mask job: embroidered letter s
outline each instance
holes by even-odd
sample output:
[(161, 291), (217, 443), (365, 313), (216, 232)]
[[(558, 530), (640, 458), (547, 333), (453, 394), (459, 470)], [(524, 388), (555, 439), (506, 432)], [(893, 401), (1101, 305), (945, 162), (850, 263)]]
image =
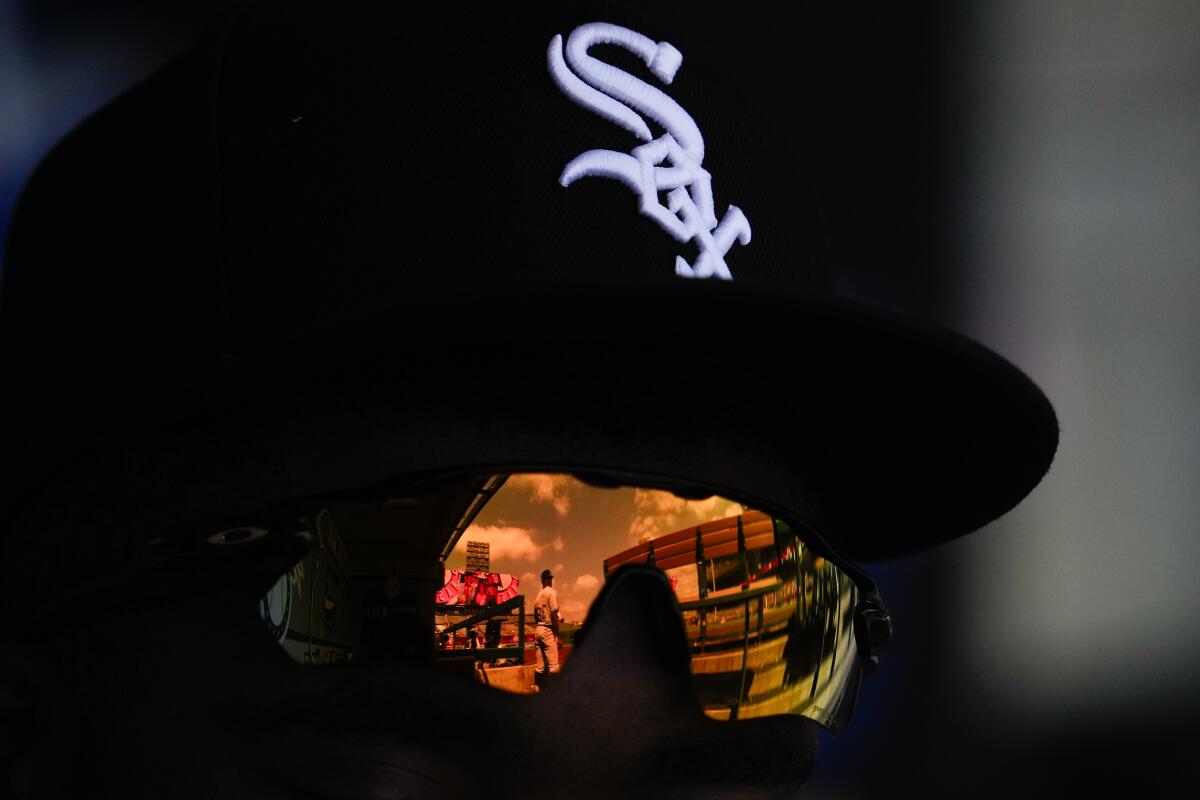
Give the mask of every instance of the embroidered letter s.
[[(750, 224), (739, 208), (730, 204), (720, 223), (716, 220), (710, 174), (703, 168), (704, 140), (692, 117), (671, 98), (657, 88), (588, 54), (593, 44), (616, 44), (640, 57), (654, 75), (665, 84), (670, 84), (682, 63), (682, 54), (667, 42), (658, 43), (638, 33), (607, 23), (589, 23), (576, 28), (567, 39), (565, 52), (560, 34), (551, 40), (547, 55), (550, 74), (560, 90), (575, 102), (634, 134), (645, 143), (628, 153), (598, 149), (582, 153), (567, 164), (559, 179), (565, 188), (581, 177), (596, 176), (620, 180), (639, 196), (639, 210), (680, 242), (695, 241), (700, 254), (693, 265), (677, 255), (675, 273), (687, 277), (733, 279), (724, 258), (736, 240), (746, 246), (751, 238)], [(655, 140), (640, 112), (666, 131)], [(667, 206), (659, 202), (659, 191), (667, 191)]]

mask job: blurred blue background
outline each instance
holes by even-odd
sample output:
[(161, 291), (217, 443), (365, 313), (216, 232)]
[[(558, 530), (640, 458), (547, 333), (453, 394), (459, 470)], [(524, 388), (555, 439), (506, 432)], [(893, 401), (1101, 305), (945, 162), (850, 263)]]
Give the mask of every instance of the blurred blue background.
[[(697, 35), (726, 42), (773, 122), (792, 132), (795, 148), (780, 160), (802, 161), (822, 202), (841, 293), (967, 332), (1022, 367), (1047, 393), (1059, 413), (1063, 441), (1050, 475), (1018, 509), (976, 534), (919, 557), (872, 566), (896, 619), (896, 639), (880, 673), (868, 682), (850, 732), (826, 743), (826, 756), (809, 786), (811, 797), (874, 797), (906, 790), (922, 797), (1004, 796), (1031, 791), (1166, 794), (1168, 775), (1182, 774), (1200, 743), (1195, 719), (1200, 708), (1200, 525), (1200, 5), (1187, 1), (989, 0), (973, 4), (857, 4), (850, 10), (795, 3), (793, 25), (741, 6), (718, 17), (687, 16)], [(186, 46), (224, 2), (145, 3), (0, 0), (0, 242), (24, 180), (54, 141), (96, 108)]]

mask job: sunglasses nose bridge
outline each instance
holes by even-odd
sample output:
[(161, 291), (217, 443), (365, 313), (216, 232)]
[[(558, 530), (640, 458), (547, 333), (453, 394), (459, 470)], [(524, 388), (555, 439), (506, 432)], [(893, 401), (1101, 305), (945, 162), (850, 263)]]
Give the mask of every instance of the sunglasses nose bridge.
[(575, 703), (589, 696), (601, 699), (626, 721), (633, 715), (679, 710), (689, 716), (702, 714), (692, 689), (690, 663), (685, 630), (674, 595), (664, 575), (656, 568), (630, 564), (613, 574), (594, 603), (585, 625), (576, 636), (576, 649), (557, 683), (546, 688), (545, 700)]
[[(612, 574), (594, 603), (583, 628), (576, 635), (575, 650), (556, 678), (545, 683), (539, 693), (529, 698), (512, 698), (524, 703), (520, 723), (526, 741), (535, 742), (539, 761), (549, 757), (558, 765), (577, 764), (572, 773), (582, 781), (585, 773), (632, 774), (646, 758), (680, 736), (692, 735), (709, 725), (693, 690), (685, 630), (671, 588), (662, 573), (652, 567), (629, 565)], [(607, 742), (603, 753), (595, 753), (595, 741)], [(547, 729), (556, 732), (551, 739), (536, 734)]]

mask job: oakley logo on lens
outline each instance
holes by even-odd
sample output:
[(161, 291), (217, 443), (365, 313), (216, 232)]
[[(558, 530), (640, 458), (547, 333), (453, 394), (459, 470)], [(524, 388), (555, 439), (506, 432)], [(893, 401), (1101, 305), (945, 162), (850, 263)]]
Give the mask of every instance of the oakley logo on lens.
[[(553, 37), (547, 53), (549, 70), (554, 82), (570, 99), (648, 142), (627, 153), (597, 149), (582, 153), (567, 164), (559, 179), (565, 188), (580, 178), (592, 176), (612, 178), (623, 183), (639, 196), (640, 211), (681, 243), (694, 242), (700, 253), (693, 265), (680, 255), (676, 257), (675, 272), (682, 277), (733, 279), (724, 257), (736, 241), (747, 246), (751, 237), (750, 223), (739, 208), (730, 204), (719, 224), (715, 214), (710, 173), (703, 168), (704, 140), (695, 122), (687, 112), (661, 90), (588, 54), (589, 48), (597, 44), (617, 45), (638, 56), (661, 82), (670, 85), (682, 62), (682, 53), (666, 41), (658, 43), (634, 31), (608, 23), (589, 23), (576, 28), (567, 38), (565, 51), (561, 34)], [(666, 132), (655, 140), (643, 115), (661, 126)], [(666, 206), (659, 200), (659, 192), (666, 192)]]

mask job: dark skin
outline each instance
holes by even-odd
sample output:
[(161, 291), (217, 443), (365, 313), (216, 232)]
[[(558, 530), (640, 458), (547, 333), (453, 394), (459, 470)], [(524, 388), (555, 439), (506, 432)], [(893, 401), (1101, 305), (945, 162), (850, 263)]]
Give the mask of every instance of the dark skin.
[[(556, 611), (552, 611), (551, 618), (551, 624), (553, 633), (555, 638), (556, 646), (561, 647), (561, 641), (559, 628), (560, 622), (560, 616)], [(552, 587), (553, 581), (553, 577), (548, 578), (542, 578), (541, 582), (543, 588), (548, 588)]]
[[(816, 724), (793, 716), (721, 724), (705, 717), (691, 693), (684, 631), (666, 582), (652, 570), (637, 567), (611, 581), (597, 600), (570, 664), (557, 682), (531, 698), (509, 695), (423, 664), (399, 662), (305, 667), (294, 663), (271, 639), (244, 598), (202, 596), (96, 623), (38, 646), (5, 647), (5, 687), (32, 701), (39, 719), (31, 753), (8, 739), (7, 765), (17, 797), (226, 798), (441, 798), (449, 787), (499, 798), (534, 796), (532, 778), (553, 763), (553, 794), (566, 797), (658, 797), (749, 798), (790, 796), (810, 773), (816, 750)], [(466, 748), (454, 719), (471, 718), (472, 740)]]

